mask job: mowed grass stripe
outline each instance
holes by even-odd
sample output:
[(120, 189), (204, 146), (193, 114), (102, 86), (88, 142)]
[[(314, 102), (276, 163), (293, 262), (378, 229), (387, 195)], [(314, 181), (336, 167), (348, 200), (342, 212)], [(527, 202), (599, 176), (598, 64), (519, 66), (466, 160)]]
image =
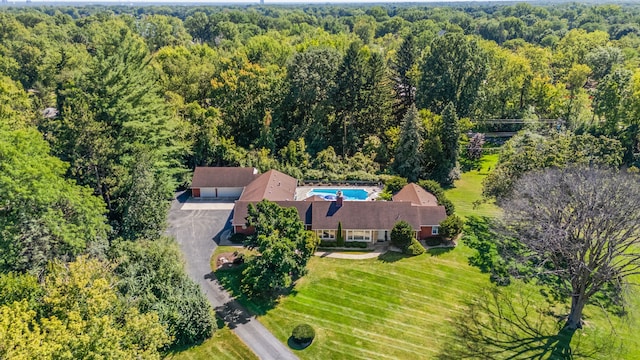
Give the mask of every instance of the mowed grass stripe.
[[(449, 303), (452, 297), (464, 296), (469, 290), (465, 291), (462, 287), (453, 287), (446, 284), (441, 284), (423, 283), (417, 282), (411, 283), (407, 280), (402, 282), (394, 282), (387, 284), (379, 282), (375, 282), (375, 279), (369, 278), (363, 274), (359, 276), (358, 280), (354, 280), (342, 278), (334, 279), (328, 279), (322, 282), (326, 283), (329, 282), (341, 288), (358, 288), (380, 293), (382, 298), (387, 298), (390, 302), (389, 296), (397, 297), (396, 292), (402, 292), (411, 294), (417, 301), (438, 299), (435, 295), (438, 295)], [(429, 287), (432, 292), (428, 295), (424, 294), (425, 287)], [(389, 292), (389, 288), (395, 289), (395, 292)], [(470, 289), (478, 291), (482, 288), (478, 287), (477, 289)]]
[[(425, 330), (425, 324), (419, 325), (415, 325), (394, 319), (387, 316), (375, 315), (348, 307), (339, 305), (327, 301), (316, 299), (313, 304), (303, 303), (296, 301), (296, 299), (292, 299), (293, 303), (301, 307), (296, 307), (289, 304), (293, 309), (297, 309), (302, 313), (318, 313), (317, 317), (323, 319), (329, 316), (338, 314), (342, 320), (350, 319), (354, 324), (368, 323), (372, 326), (380, 326), (383, 331), (390, 332), (397, 331), (403, 334), (411, 330), (420, 333)], [(441, 332), (435, 329), (432, 333), (444, 336), (448, 336), (446, 332)], [(321, 314), (314, 311), (318, 305), (322, 306), (323, 311)], [(450, 321), (446, 319), (440, 319), (441, 321), (437, 322), (431, 322), (441, 326), (443, 320)], [(344, 324), (347, 321), (334, 321), (334, 323)], [(406, 308), (405, 311), (411, 312), (412, 308)], [(425, 318), (418, 318), (424, 322)], [(416, 318), (416, 316), (411, 316), (411, 318)], [(394, 325), (390, 329), (389, 325)], [(305, 308), (310, 307), (310, 309)]]
[[(398, 295), (402, 295), (402, 303), (388, 303), (361, 293), (342, 289), (339, 291), (330, 291), (332, 290), (331, 286), (319, 283), (314, 285), (314, 287), (323, 288), (327, 290), (326, 294), (333, 298), (339, 297), (337, 294), (345, 293), (349, 296), (342, 295), (338, 298), (347, 302), (356, 302), (359, 304), (363, 304), (367, 307), (372, 307), (375, 309), (382, 311), (396, 310), (405, 311), (416, 315), (420, 314), (426, 317), (434, 316), (440, 319), (444, 313), (454, 316), (463, 314), (463, 309), (456, 309), (446, 308), (446, 303), (442, 304), (444, 308), (438, 308), (438, 315), (425, 311), (419, 309), (428, 305), (423, 302), (405, 302), (404, 296), (410, 294), (396, 294)], [(373, 305), (372, 301), (382, 302), (382, 305)], [(432, 302), (432, 306), (437, 307)]]
[[(450, 311), (459, 314), (465, 306), (456, 304), (452, 307), (451, 300), (458, 297), (451, 296), (451, 291), (440, 291), (443, 289), (438, 289), (438, 294), (442, 294), (441, 298), (418, 293), (416, 289), (412, 291), (404, 289), (396, 289), (392, 292), (389, 291), (389, 287), (378, 286), (374, 289), (375, 286), (367, 286), (350, 284), (347, 286), (348, 282), (334, 279), (328, 279), (321, 282), (314, 282), (312, 286), (329, 288), (329, 293), (333, 293), (341, 291), (348, 292), (354, 296), (358, 297), (369, 296), (379, 300), (384, 300), (391, 304), (401, 304), (405, 305), (410, 304), (415, 307), (422, 306), (429, 306), (438, 308), (439, 311)], [(465, 296), (465, 293), (460, 294)]]
[[(360, 327), (353, 327), (337, 322), (315, 317), (305, 317), (306, 321), (312, 320), (314, 324), (319, 324), (319, 328), (341, 335), (343, 339), (348, 337), (372, 344), (377, 344), (381, 341), (384, 341), (384, 345), (395, 349), (399, 352), (411, 353), (415, 355), (419, 355), (423, 349), (421, 345), (414, 342), (403, 340), (401, 338), (397, 338), (384, 335), (377, 332), (367, 331)], [(298, 314), (290, 311), (283, 311), (293, 316)]]
[[(403, 340), (399, 337), (395, 337), (386, 335), (381, 335), (380, 331), (370, 331), (366, 330), (362, 327), (355, 327), (348, 325), (343, 322), (329, 320), (325, 317), (305, 316), (305, 318), (313, 320), (318, 323), (330, 324), (332, 327), (325, 328), (334, 331), (335, 327), (345, 328), (374, 337), (378, 337), (383, 338), (392, 342), (398, 342), (410, 347), (415, 347), (422, 348), (419, 344)], [(400, 328), (399, 331), (406, 339), (406, 334), (420, 334), (426, 329), (423, 327), (416, 329), (416, 332), (407, 332)], [(431, 330), (430, 334), (440, 335), (444, 337), (450, 336), (448, 334)], [(394, 331), (385, 325), (382, 326), (386, 332)], [(298, 315), (295, 312), (287, 310), (283, 311), (292, 315)], [(358, 322), (360, 323), (367, 324), (364, 322)], [(354, 319), (354, 316), (349, 318)], [(419, 338), (422, 336), (416, 336)]]

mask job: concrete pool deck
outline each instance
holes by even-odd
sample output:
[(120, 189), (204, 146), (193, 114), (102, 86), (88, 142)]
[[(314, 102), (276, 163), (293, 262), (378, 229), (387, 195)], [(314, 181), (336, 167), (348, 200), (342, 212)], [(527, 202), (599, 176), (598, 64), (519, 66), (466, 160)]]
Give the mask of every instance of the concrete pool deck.
[[(318, 185), (314, 186), (299, 186), (296, 188), (295, 197), (294, 199), (298, 201), (306, 199), (309, 195), (308, 194), (314, 189), (320, 189), (324, 188), (329, 189), (361, 189), (366, 190), (368, 194), (367, 201), (375, 200), (379, 195), (382, 191), (382, 188), (377, 186), (359, 186), (337, 185), (327, 185), (323, 186)], [(356, 201), (366, 201), (364, 200), (353, 200)]]

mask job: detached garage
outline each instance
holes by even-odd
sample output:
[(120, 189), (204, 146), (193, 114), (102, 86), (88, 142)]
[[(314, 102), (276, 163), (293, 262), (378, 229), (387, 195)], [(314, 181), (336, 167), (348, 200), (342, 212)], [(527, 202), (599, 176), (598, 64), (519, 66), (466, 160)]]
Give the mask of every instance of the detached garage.
[(253, 168), (225, 167), (197, 167), (194, 172), (191, 188), (193, 198), (213, 198), (238, 199), (241, 195), (245, 187), (255, 179), (258, 175), (257, 169)]

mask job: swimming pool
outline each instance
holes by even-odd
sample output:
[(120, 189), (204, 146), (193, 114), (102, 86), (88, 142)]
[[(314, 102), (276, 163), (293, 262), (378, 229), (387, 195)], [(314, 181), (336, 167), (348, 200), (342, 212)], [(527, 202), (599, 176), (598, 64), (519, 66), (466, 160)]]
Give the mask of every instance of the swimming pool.
[(343, 196), (344, 200), (359, 201), (367, 200), (369, 194), (366, 190), (362, 189), (347, 189), (325, 188), (313, 188), (308, 194), (308, 196), (312, 196), (317, 195), (326, 199), (327, 200), (335, 200), (337, 191), (342, 191)]

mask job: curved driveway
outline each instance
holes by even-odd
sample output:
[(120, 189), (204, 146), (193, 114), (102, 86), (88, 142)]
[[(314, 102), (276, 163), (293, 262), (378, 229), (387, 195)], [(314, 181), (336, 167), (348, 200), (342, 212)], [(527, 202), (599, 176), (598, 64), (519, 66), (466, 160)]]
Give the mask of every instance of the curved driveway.
[(168, 221), (169, 225), (167, 232), (176, 238), (185, 259), (187, 272), (190, 277), (199, 284), (217, 313), (249, 348), (261, 359), (273, 359), (292, 360), (297, 358), (289, 349), (269, 332), (256, 318), (252, 316), (227, 293), (218, 283), (210, 266), (210, 258), (217, 245), (215, 241), (229, 223), (231, 210), (180, 210), (186, 198), (186, 194), (178, 194), (177, 200), (172, 203)]

